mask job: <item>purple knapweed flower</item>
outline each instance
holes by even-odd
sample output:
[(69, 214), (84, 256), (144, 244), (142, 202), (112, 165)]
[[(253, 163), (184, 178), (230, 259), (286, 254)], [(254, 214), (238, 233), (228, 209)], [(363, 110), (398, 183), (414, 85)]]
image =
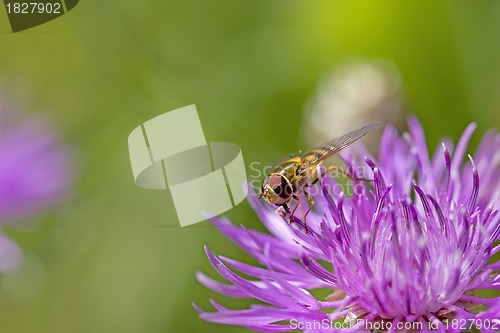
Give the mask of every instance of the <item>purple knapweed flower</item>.
[[(32, 117), (24, 120), (20, 120), (0, 107), (0, 225), (14, 225), (35, 215), (44, 209), (60, 202), (67, 193), (67, 190), (72, 178), (72, 171), (70, 154), (68, 148), (61, 144), (57, 136), (44, 121), (44, 119)], [(16, 266), (22, 256), (22, 252), (15, 243), (0, 232), (0, 271), (7, 271)]]
[(303, 223), (296, 217), (291, 225), (269, 205), (251, 196), (250, 201), (262, 222), (271, 234), (264, 233), (233, 225), (225, 219), (214, 219), (214, 223), (221, 232), (259, 262), (259, 267), (214, 254), (206, 247), (208, 258), (216, 270), (229, 283), (221, 283), (199, 272), (196, 277), (205, 286), (229, 297), (255, 299), (258, 303), (247, 309), (233, 310), (211, 301), (216, 311), (205, 312), (195, 304), (201, 318), (209, 322), (241, 326), (264, 332), (278, 332), (296, 330), (307, 332), (385, 331), (392, 332), (458, 332), (467, 329), (480, 329), (486, 333), (500, 330), (500, 298), (496, 296), (500, 287), (500, 264), (490, 260), (499, 250), (499, 204), (497, 196), (500, 191), (500, 135), (494, 131), (487, 132), (473, 156), (465, 157), (469, 140), (475, 128), (475, 124), (468, 125), (454, 149), (450, 140), (445, 140), (430, 158), (428, 154), (423, 130), (417, 119), (409, 118), (409, 132), (400, 136), (392, 126), (386, 126), (381, 139), (377, 160), (363, 147), (358, 145), (362, 160), (343, 155), (351, 170), (366, 170), (373, 182), (354, 181), (355, 191), (349, 195), (331, 192), (339, 183), (327, 175), (319, 180), (319, 193), (313, 196), (316, 203), (312, 212), (307, 218), (308, 233), (304, 232)]

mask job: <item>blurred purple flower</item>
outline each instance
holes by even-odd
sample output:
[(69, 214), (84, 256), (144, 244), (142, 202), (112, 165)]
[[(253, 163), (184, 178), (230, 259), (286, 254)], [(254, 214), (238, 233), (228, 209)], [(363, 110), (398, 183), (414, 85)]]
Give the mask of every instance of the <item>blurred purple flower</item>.
[[(12, 114), (8, 114), (0, 106), (0, 224), (16, 224), (61, 201), (67, 193), (67, 189), (72, 179), (72, 169), (70, 163), (69, 150), (59, 142), (57, 135), (45, 124), (44, 119), (32, 117), (21, 122)], [(13, 242), (0, 233), (0, 271), (12, 268), (21, 256), (21, 252)]]
[[(386, 126), (380, 143), (377, 163), (366, 149), (359, 147), (365, 159), (358, 165), (353, 158), (345, 158), (353, 170), (366, 167), (374, 183), (356, 182), (355, 186), (362, 186), (366, 191), (354, 191), (353, 196), (333, 195), (328, 191), (335, 183), (334, 179), (324, 176), (320, 181), (322, 193), (315, 196), (315, 211), (307, 217), (309, 233), (304, 233), (301, 220), (289, 225), (268, 205), (251, 196), (250, 202), (271, 235), (233, 225), (225, 219), (214, 219), (215, 224), (220, 231), (259, 262), (259, 267), (214, 254), (206, 247), (208, 258), (218, 272), (229, 284), (220, 283), (199, 272), (196, 277), (205, 286), (229, 297), (254, 299), (261, 301), (248, 309), (230, 310), (212, 300), (215, 312), (206, 312), (195, 305), (202, 319), (215, 323), (243, 326), (256, 331), (277, 332), (299, 329), (305, 332), (368, 331), (377, 328), (391, 332), (427, 331), (430, 327), (442, 332), (460, 332), (464, 322), (470, 326), (471, 320), (489, 322), (489, 328), (500, 329), (500, 298), (479, 296), (475, 291), (488, 289), (494, 292), (500, 289), (500, 264), (489, 261), (499, 250), (500, 221), (498, 195), (500, 191), (500, 135), (492, 130), (484, 136), (473, 158), (463, 164), (468, 143), (476, 124), (469, 124), (454, 149), (448, 139), (429, 158), (423, 130), (416, 119), (410, 118), (409, 133), (400, 136), (392, 126)], [(312, 289), (330, 290), (324, 301), (311, 295)], [(252, 279), (237, 275), (233, 270), (239, 271)]]

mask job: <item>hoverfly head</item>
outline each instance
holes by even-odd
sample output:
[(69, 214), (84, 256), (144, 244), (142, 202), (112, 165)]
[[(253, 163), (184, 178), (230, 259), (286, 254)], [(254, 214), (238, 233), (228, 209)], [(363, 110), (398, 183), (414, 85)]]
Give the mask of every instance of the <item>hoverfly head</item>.
[(261, 189), (261, 193), (258, 198), (265, 198), (265, 200), (272, 204), (279, 205), (285, 204), (287, 202), (292, 198), (293, 192), (293, 188), (290, 182), (287, 178), (282, 175), (278, 174), (272, 174), (265, 178), (262, 184)]

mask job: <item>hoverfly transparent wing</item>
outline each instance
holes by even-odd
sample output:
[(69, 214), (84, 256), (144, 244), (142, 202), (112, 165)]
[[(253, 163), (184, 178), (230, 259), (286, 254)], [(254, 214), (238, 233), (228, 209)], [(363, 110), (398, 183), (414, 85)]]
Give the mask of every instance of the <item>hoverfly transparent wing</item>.
[(305, 162), (303, 166), (296, 172), (299, 174), (303, 174), (315, 167), (320, 163), (324, 161), (331, 156), (337, 153), (347, 147), (379, 126), (380, 122), (370, 124), (329, 141), (322, 145), (307, 152), (302, 156)]

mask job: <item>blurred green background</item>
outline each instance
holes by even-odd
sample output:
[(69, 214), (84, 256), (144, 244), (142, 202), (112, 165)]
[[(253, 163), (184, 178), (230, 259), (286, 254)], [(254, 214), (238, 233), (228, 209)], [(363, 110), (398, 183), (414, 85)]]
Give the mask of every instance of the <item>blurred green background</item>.
[[(11, 34), (4, 9), (0, 11), (0, 92), (21, 114), (43, 113), (60, 127), (64, 140), (75, 148), (79, 177), (66, 203), (53, 212), (37, 219), (30, 230), (9, 229), (8, 233), (20, 243), (26, 254), (25, 266), (18, 272), (0, 278), (0, 325), (2, 332), (214, 332), (244, 332), (248, 330), (211, 324), (199, 320), (191, 305), (194, 301), (203, 308), (210, 309), (208, 299), (213, 297), (228, 307), (241, 307), (249, 303), (218, 296), (195, 281), (195, 271), (200, 269), (216, 278), (203, 252), (204, 243), (216, 252), (248, 261), (246, 256), (208, 224), (184, 228), (175, 227), (177, 220), (169, 192), (141, 190), (134, 185), (129, 163), (127, 137), (131, 130), (144, 121), (169, 110), (195, 103), (208, 141), (229, 141), (241, 145), (247, 166), (254, 161), (269, 162), (306, 146), (300, 136), (305, 104), (326, 71), (352, 57), (367, 59), (389, 59), (399, 68), (404, 90), (404, 110), (418, 115), (426, 129), (430, 146), (435, 146), (442, 135), (450, 135), (455, 140), (468, 121), (477, 121), (479, 126), (474, 142), (489, 128), (500, 125), (500, 2), (496, 1), (297, 1), (192, 1), (168, 0), (164, 1), (82, 0), (74, 10), (58, 19), (25, 32)], [(262, 228), (246, 201), (226, 214), (236, 223)]]

